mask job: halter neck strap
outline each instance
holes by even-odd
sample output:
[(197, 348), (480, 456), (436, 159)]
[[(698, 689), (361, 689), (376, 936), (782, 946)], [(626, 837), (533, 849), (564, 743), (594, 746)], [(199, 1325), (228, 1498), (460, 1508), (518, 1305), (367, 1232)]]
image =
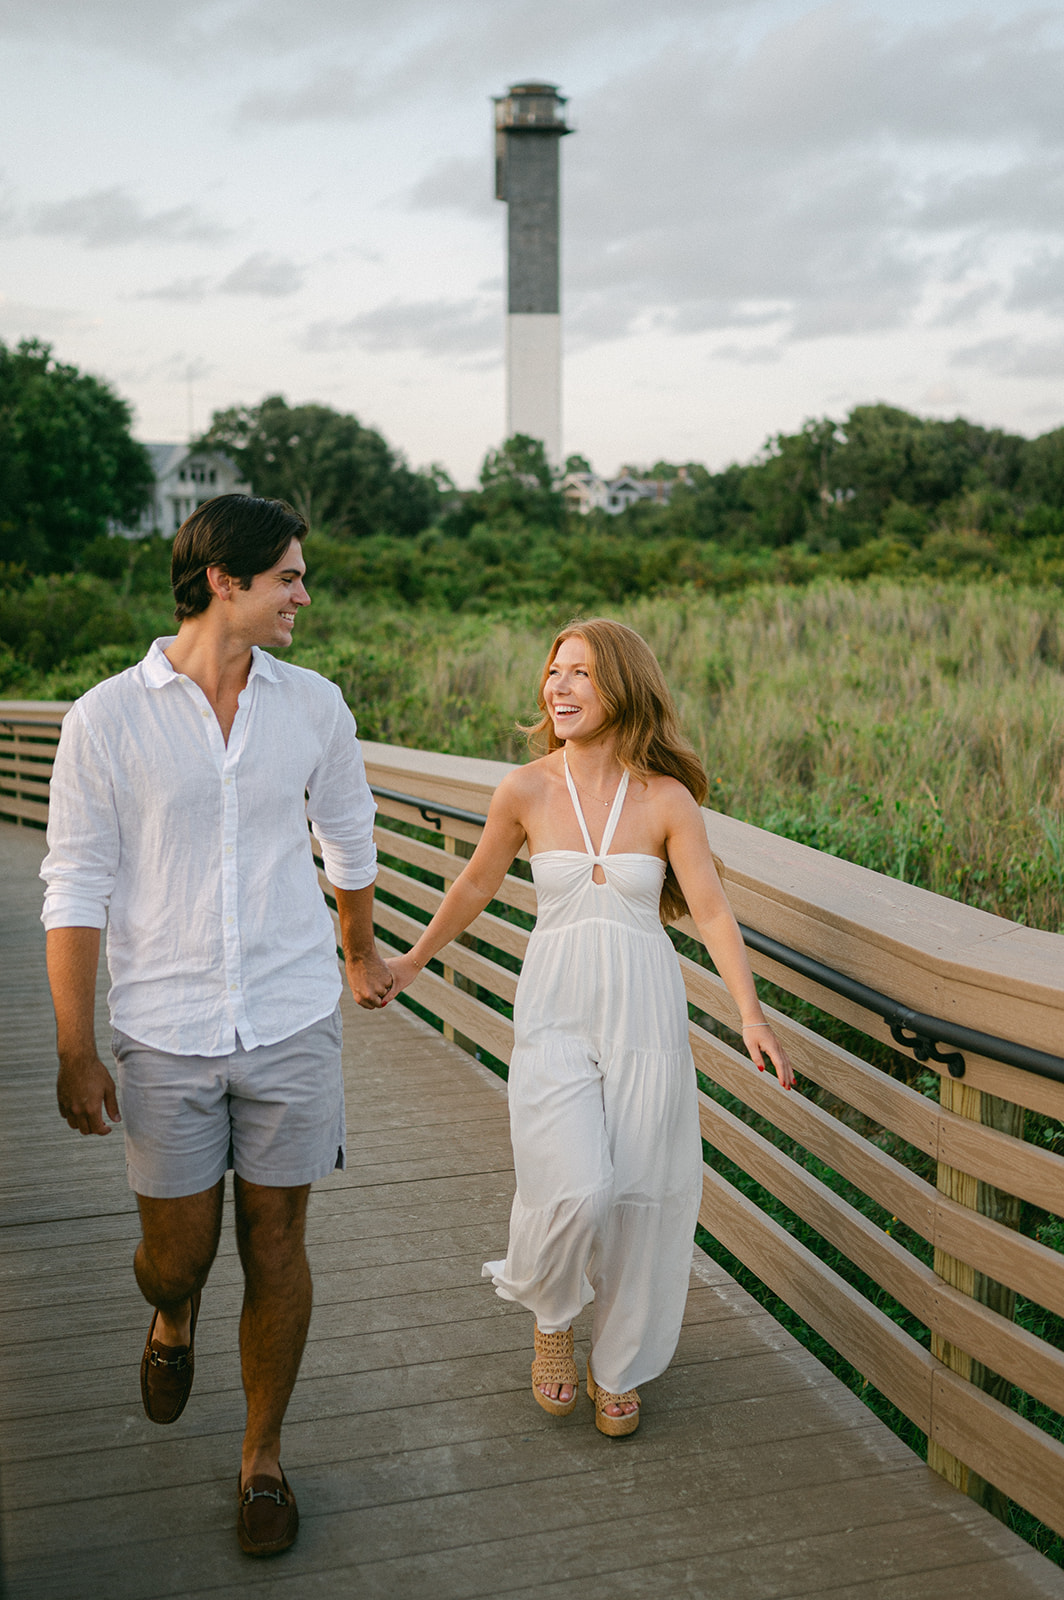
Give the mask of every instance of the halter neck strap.
[(563, 759), (566, 781), (581, 831), (587, 854), (597, 862), (607, 855), (620, 817), (629, 782), (629, 772), (624, 770), (610, 809), (599, 852), (594, 851), (575, 782), (569, 769), (566, 750), (563, 745)]

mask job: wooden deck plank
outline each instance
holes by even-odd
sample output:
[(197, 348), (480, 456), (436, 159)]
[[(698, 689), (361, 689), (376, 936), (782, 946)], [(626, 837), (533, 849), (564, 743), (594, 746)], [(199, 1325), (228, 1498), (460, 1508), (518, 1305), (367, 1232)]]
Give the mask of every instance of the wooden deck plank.
[[(595, 1432), (586, 1400), (562, 1422), (545, 1417), (528, 1394), (529, 1318), (480, 1281), (481, 1261), (502, 1251), (512, 1191), (505, 1098), (483, 1069), (400, 1006), (373, 1016), (345, 1007), (350, 1167), (315, 1190), (309, 1228), (317, 1298), (310, 1339), (285, 1430), (285, 1463), (301, 1499), (299, 1545), (279, 1563), (247, 1563), (233, 1539), (235, 1473), (243, 1421), (235, 1330), (241, 1283), (228, 1219), (198, 1328), (196, 1388), (186, 1414), (173, 1429), (152, 1428), (140, 1410), (136, 1368), (148, 1316), (128, 1266), (138, 1222), (125, 1179), (121, 1136), (82, 1142), (58, 1121), (39, 912), (40, 834), (0, 826), (0, 871), (7, 887), (0, 917), (0, 1139), (0, 1487), (7, 1593), (15, 1600), (279, 1597), (447, 1600), (715, 1596), (728, 1600), (806, 1595), (843, 1600), (918, 1600), (963, 1592), (969, 1600), (1064, 1600), (1064, 1575), (936, 1477), (721, 1270), (701, 1257), (675, 1362), (645, 1393), (645, 1423), (631, 1440), (607, 1441)], [(578, 1355), (587, 1351), (588, 1317), (578, 1324)]]

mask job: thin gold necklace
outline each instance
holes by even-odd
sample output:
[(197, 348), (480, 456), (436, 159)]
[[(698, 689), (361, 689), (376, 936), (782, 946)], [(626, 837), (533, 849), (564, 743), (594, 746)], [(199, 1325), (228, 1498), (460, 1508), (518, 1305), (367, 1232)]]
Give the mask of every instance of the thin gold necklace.
[[(573, 782), (579, 792), (587, 797), (608, 808), (612, 805), (621, 781), (619, 777), (614, 793), (610, 798), (605, 800), (582, 787), (573, 776)], [(572, 777), (570, 767), (566, 758), (566, 767)], [(623, 768), (622, 770), (622, 779), (623, 777)]]

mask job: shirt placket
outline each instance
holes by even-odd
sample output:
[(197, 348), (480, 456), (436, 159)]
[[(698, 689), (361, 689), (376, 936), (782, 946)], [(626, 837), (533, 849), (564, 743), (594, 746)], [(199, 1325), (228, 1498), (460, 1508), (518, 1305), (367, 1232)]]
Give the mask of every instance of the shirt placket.
[(230, 1009), (234, 1025), (245, 1047), (249, 1047), (249, 1026), (244, 1002), (241, 948), (238, 919), (239, 909), (239, 825), (237, 767), (239, 756), (232, 739), (225, 750), (221, 773), (222, 817), (222, 928), (225, 978)]
[(221, 796), (221, 898), (222, 972), (230, 1023), (246, 1049), (254, 1046), (243, 993), (242, 955), (239, 928), (239, 819), (237, 773), (242, 739), (238, 736), (237, 723), (242, 720), (239, 709), (226, 745), (216, 716), (197, 685), (183, 676), (182, 681), (193, 699), (203, 723), (209, 750), (218, 771)]
[(231, 1013), (238, 1036), (245, 1049), (255, 1048), (258, 1042), (248, 1012), (243, 978), (239, 917), (239, 892), (241, 873), (238, 770), (244, 743), (253, 686), (250, 679), (238, 698), (238, 706), (227, 744), (223, 746), (221, 770), (222, 816), (222, 923), (225, 977)]

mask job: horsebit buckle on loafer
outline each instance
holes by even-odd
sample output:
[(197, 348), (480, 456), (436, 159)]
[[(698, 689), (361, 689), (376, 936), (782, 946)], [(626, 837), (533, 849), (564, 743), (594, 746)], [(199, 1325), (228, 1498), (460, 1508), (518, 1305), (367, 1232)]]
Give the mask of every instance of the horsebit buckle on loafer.
[(268, 1498), (274, 1501), (277, 1505), (282, 1507), (288, 1505), (288, 1498), (283, 1489), (273, 1490), (255, 1491), (249, 1486), (244, 1491), (241, 1503), (246, 1506), (251, 1504), (255, 1500), (261, 1498)]
[(188, 1354), (187, 1350), (176, 1357), (162, 1357), (157, 1350), (151, 1349), (148, 1359), (148, 1365), (155, 1367), (173, 1368), (181, 1371), (189, 1365)]

